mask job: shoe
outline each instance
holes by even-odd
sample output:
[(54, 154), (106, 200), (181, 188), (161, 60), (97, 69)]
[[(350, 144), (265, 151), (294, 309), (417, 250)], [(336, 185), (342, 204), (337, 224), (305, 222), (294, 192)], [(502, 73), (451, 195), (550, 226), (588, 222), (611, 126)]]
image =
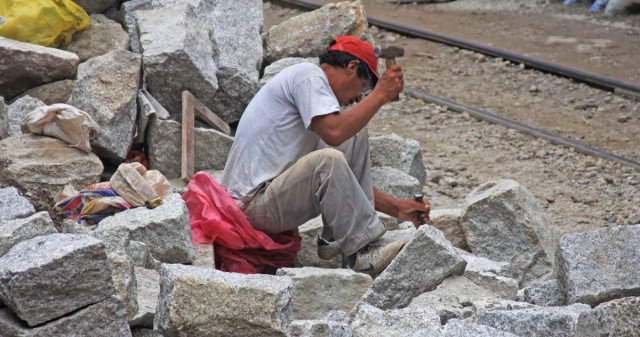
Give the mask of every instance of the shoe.
[(342, 252), (339, 245), (336, 241), (328, 241), (323, 238), (318, 234), (317, 241), (317, 254), (320, 259), (325, 260), (330, 260), (341, 254)]
[[(318, 235), (317, 240), (317, 254), (320, 259), (325, 260), (330, 260), (341, 254), (342, 252), (339, 245), (336, 241), (329, 241), (325, 239)], [(377, 240), (381, 238), (385, 234), (386, 230), (386, 224), (381, 221), (381, 223), (385, 228), (382, 232), (372, 239), (372, 242)]]
[(368, 274), (373, 277), (374, 277), (383, 271), (397, 255), (403, 247), (405, 243), (403, 240), (398, 240), (383, 246), (377, 247), (367, 246), (356, 253), (356, 259), (354, 265), (349, 268), (355, 271)]

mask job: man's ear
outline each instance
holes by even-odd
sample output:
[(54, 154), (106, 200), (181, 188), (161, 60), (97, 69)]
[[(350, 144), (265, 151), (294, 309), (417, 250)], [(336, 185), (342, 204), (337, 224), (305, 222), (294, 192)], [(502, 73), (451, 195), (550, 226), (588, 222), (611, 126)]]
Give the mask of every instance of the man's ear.
[(352, 60), (348, 63), (347, 68), (347, 69), (349, 73), (353, 73), (357, 75), (357, 69), (359, 65), (359, 61), (357, 60)]

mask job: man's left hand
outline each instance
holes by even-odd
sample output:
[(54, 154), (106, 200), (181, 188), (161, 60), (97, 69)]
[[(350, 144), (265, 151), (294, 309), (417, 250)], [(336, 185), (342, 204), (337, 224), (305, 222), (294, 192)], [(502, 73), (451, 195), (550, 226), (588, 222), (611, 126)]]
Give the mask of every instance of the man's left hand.
[(423, 199), (422, 202), (418, 201), (414, 199), (397, 199), (398, 214), (397, 217), (404, 221), (412, 221), (417, 229), (422, 223), (426, 223), (430, 220), (429, 216), (430, 212), (430, 204), (427, 199)]

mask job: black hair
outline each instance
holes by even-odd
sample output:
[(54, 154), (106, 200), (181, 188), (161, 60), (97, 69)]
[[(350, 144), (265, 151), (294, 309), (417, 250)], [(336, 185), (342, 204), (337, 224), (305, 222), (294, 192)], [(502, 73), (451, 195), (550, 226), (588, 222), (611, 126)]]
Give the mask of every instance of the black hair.
[(350, 62), (355, 60), (359, 62), (357, 69), (357, 73), (358, 77), (364, 78), (368, 78), (367, 71), (366, 67), (367, 67), (366, 63), (358, 58), (348, 53), (341, 51), (333, 50), (319, 56), (319, 64), (327, 64), (336, 67), (342, 68), (346, 68)]

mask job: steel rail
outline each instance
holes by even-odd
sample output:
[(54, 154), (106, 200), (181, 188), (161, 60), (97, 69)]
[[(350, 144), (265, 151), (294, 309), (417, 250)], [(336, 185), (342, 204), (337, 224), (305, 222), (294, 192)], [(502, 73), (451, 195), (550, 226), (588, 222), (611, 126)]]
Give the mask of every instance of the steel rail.
[(570, 147), (575, 149), (579, 152), (592, 156), (603, 158), (609, 160), (614, 161), (640, 169), (640, 163), (631, 159), (619, 156), (613, 153), (601, 150), (573, 140), (542, 130), (496, 115), (492, 113), (470, 107), (466, 105), (450, 101), (446, 99), (432, 95), (422, 90), (409, 87), (405, 87), (403, 93), (412, 97), (428, 102), (448, 107), (452, 110), (460, 113), (467, 112), (472, 116), (489, 122), (509, 127), (530, 135), (548, 140), (553, 143)]
[[(404, 35), (428, 40), (464, 49), (471, 50), (484, 54), (505, 59), (517, 63), (521, 63), (528, 67), (581, 82), (603, 90), (614, 92), (623, 95), (629, 95), (635, 98), (640, 98), (640, 85), (630, 83), (556, 64), (477, 43), (425, 30), (419, 28), (388, 21), (379, 18), (368, 16), (367, 19), (370, 24)], [(301, 0), (274, 0), (277, 2), (300, 8), (311, 9), (317, 9), (323, 5), (311, 1)]]

